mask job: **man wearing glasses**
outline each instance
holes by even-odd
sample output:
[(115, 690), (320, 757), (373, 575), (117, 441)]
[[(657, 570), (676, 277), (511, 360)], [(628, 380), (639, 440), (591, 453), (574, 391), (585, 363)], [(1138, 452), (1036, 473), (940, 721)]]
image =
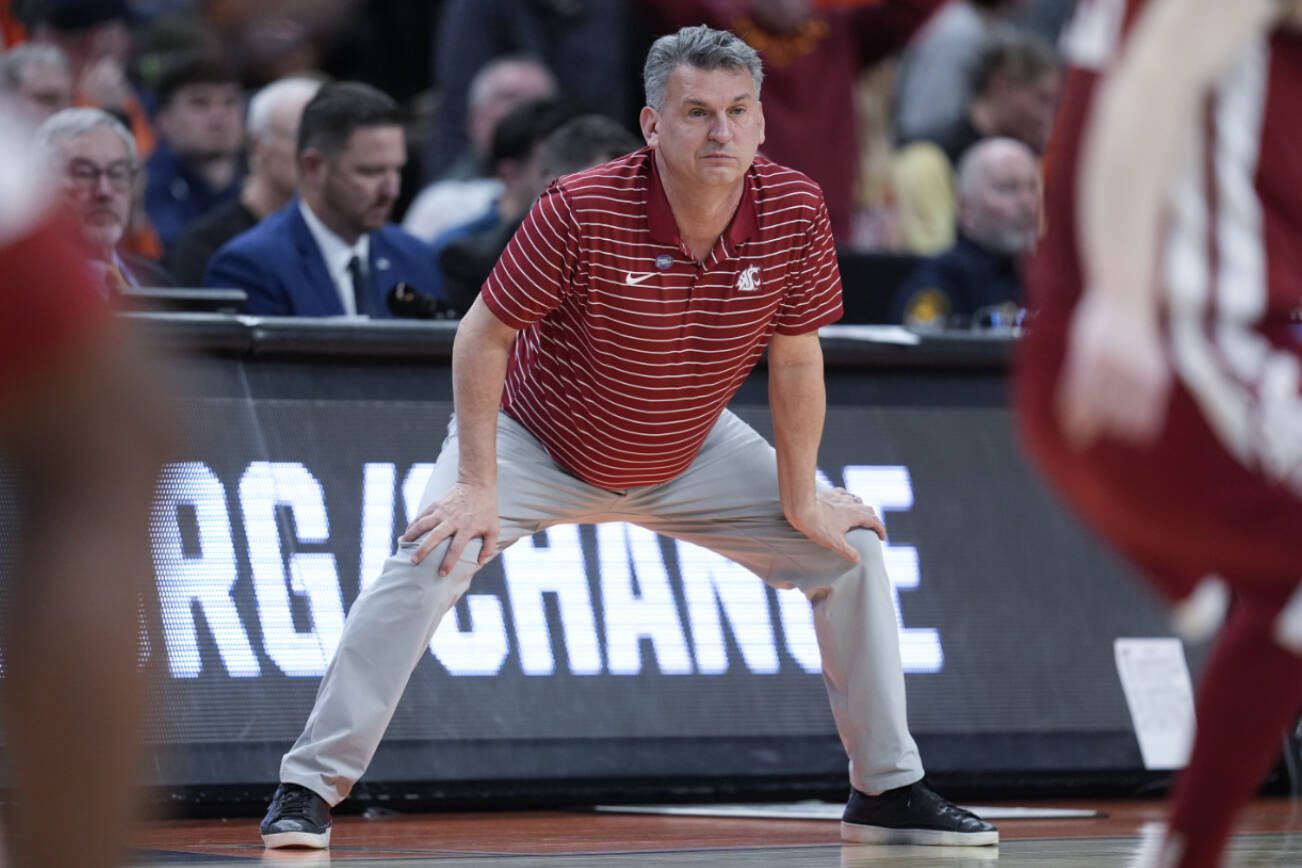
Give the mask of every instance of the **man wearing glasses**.
[(134, 141), (125, 126), (107, 112), (92, 108), (71, 108), (58, 112), (45, 121), (37, 130), (37, 142), (49, 160), (63, 198), (76, 221), (92, 269), (108, 296), (129, 287), (169, 285), (171, 281), (161, 267), (146, 259), (121, 253), (117, 247), (129, 225), (139, 167)]

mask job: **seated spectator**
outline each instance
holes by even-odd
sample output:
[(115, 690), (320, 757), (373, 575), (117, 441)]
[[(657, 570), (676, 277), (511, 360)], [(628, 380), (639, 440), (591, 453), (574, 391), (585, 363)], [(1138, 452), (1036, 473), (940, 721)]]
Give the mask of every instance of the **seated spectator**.
[(77, 224), (88, 262), (106, 297), (129, 287), (171, 285), (171, 279), (157, 264), (122, 252), (119, 246), (130, 219), (133, 185), (139, 169), (134, 140), (125, 126), (106, 111), (90, 108), (69, 108), (54, 114), (37, 129), (37, 145), (47, 157), (58, 179), (60, 192)]
[(1040, 172), (1035, 155), (1026, 145), (1014, 139), (994, 137), (977, 142), (961, 159), (957, 178), (959, 233), (953, 248), (921, 264), (897, 291), (892, 318), (907, 325), (932, 328), (1015, 325), (1021, 302), (1020, 258), (1034, 246), (1040, 227)]
[(247, 314), (307, 316), (356, 315), (389, 318), (387, 298), (400, 282), (428, 295), (435, 282), (429, 247), (387, 220), (400, 191), (400, 175), (407, 158), (402, 111), (388, 95), (358, 81), (325, 84), (305, 107), (300, 123), (297, 148), (298, 196), (251, 229), (230, 240), (213, 256), (204, 279), (205, 286), (243, 289), (248, 293)]
[[(455, 166), (464, 159), (474, 87), (471, 82), (488, 66), (504, 57), (533, 57), (556, 77), (548, 92), (520, 93), (512, 105), (529, 98), (564, 93), (576, 99), (585, 110), (603, 113), (619, 122), (632, 124), (641, 105), (638, 96), (643, 46), (633, 46), (647, 34), (640, 33), (640, 0), (442, 0), (430, 53), (434, 61), (432, 86), (439, 96), (439, 108), (422, 164), (426, 183), (457, 176)], [(478, 153), (483, 160), (488, 145), (485, 138)]]
[(243, 174), (241, 154), (243, 130), (239, 84), (233, 72), (219, 60), (197, 55), (179, 61), (160, 78), (156, 122), (159, 141), (147, 164), (146, 207), (150, 219), (165, 249), (171, 248), (187, 226), (217, 206), (238, 195)]
[(498, 58), (484, 66), (470, 82), (466, 128), (469, 147), (439, 180), (425, 187), (414, 200), (405, 215), (403, 225), (407, 231), (426, 241), (432, 241), (446, 230), (484, 215), (492, 209), (492, 204), (502, 193), (501, 181), (493, 176), (489, 161), (493, 135), (499, 123), (511, 110), (528, 101), (556, 96), (558, 91), (554, 77), (542, 62), (531, 57), (513, 55)]
[[(537, 131), (553, 127), (544, 138), (531, 142), (527, 159), (514, 173), (515, 177), (504, 181), (506, 191), (497, 205), (496, 221), (447, 240), (437, 252), (437, 262), (443, 274), (445, 293), (455, 308), (466, 311), (474, 300), (506, 245), (537, 198), (555, 178), (595, 166), (635, 150), (642, 143), (628, 131), (605, 116), (589, 114), (570, 119), (558, 127), (546, 121), (532, 124)], [(529, 117), (516, 118), (517, 113), (536, 114), (523, 107), (504, 120), (494, 141), (494, 153), (511, 151), (515, 128), (528, 126)]]
[[(493, 135), (490, 151), (490, 162), (501, 192), (483, 213), (461, 224), (445, 230), (431, 244), (436, 272), (443, 278), (440, 256), (447, 247), (466, 238), (478, 238), (488, 234), (495, 236), (499, 227), (507, 226), (511, 232), (545, 186), (540, 170), (540, 145), (547, 136), (578, 113), (577, 107), (569, 101), (549, 97), (526, 102), (516, 107), (499, 122)], [(465, 310), (476, 294), (479, 285), (472, 287), (468, 297), (456, 298), (446, 292), (446, 285), (441, 283), (443, 290), (459, 309)]]
[(72, 106), (72, 72), (66, 56), (57, 46), (37, 43), (27, 43), (0, 53), (0, 93), (6, 94), (27, 116), (31, 123), (38, 124), (56, 112)]
[(131, 48), (128, 0), (46, 0), (46, 2), (30, 4), (31, 42), (55, 45), (62, 50), (70, 63), (73, 81), (73, 101), (75, 105), (101, 108), (120, 118), (130, 130), (136, 143), (136, 153), (145, 160), (155, 147), (155, 133), (144, 104), (129, 80), (127, 66)]
[(901, 57), (896, 74), (893, 124), (898, 141), (912, 141), (957, 122), (964, 113), (971, 75), (985, 48), (995, 40), (1016, 36), (1017, 30), (1013, 18), (1025, 4), (1025, 0), (955, 0), (936, 13)]
[(974, 70), (966, 112), (959, 121), (905, 145), (896, 155), (893, 177), (900, 226), (905, 246), (914, 252), (933, 253), (953, 245), (955, 229), (954, 167), (960, 158), (978, 139), (995, 136), (1017, 139), (1038, 155), (1043, 153), (1054, 119), (1062, 80), (1058, 60), (1052, 49), (1036, 37), (1021, 36), (996, 42), (985, 51)]
[(209, 260), (222, 245), (287, 204), (296, 189), (295, 154), (299, 123), (304, 107), (321, 87), (321, 80), (304, 77), (291, 77), (276, 81), (259, 90), (249, 101), (246, 124), (248, 136), (249, 173), (244, 180), (239, 196), (226, 201), (192, 224), (173, 245), (168, 258), (169, 269), (181, 286), (201, 285)]

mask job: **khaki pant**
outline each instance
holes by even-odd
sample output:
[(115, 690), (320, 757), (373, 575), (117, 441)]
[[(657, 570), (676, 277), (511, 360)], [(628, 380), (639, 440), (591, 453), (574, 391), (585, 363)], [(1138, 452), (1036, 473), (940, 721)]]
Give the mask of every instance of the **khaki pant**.
[[(908, 731), (896, 612), (878, 538), (870, 531), (855, 528), (847, 536), (862, 558), (855, 566), (796, 532), (785, 520), (778, 499), (775, 452), (763, 438), (733, 414), (725, 410), (689, 469), (667, 483), (615, 492), (595, 488), (561, 469), (527, 430), (504, 413), (497, 418), (498, 499), (501, 521), (499, 552), (517, 540), (556, 524), (624, 521), (707, 548), (751, 570), (772, 586), (800, 588), (811, 600), (824, 677), (838, 732), (850, 758), (850, 781), (860, 790), (874, 792), (910, 784), (924, 775), (915, 743)], [(469, 545), (448, 577), (436, 575), (449, 543), (443, 542), (418, 566), (409, 562), (417, 543), (401, 543), (377, 580), (361, 593), (351, 609), (335, 656), (324, 677), (304, 731), (282, 762), (280, 780), (308, 787), (333, 805), (343, 800), (368, 766), (414, 670), (442, 618), (468, 588), (476, 569), (479, 542)], [(451, 487), (457, 475), (458, 444), (453, 424), (421, 502), (421, 510)]]

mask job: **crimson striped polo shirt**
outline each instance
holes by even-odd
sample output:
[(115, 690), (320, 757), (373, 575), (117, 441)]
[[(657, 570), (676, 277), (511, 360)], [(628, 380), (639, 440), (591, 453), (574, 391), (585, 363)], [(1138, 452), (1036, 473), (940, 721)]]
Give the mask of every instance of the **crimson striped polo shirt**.
[(736, 214), (703, 263), (695, 261), (679, 235), (649, 147), (615, 161), (558, 179), (546, 190), (509, 243), (481, 291), (485, 303), (500, 320), (519, 331), (510, 354), (502, 407), (529, 430), (560, 465), (594, 486), (614, 490), (662, 483), (686, 470), (714, 424), (763, 353), (773, 333), (800, 335), (837, 320), (842, 313), (840, 282), (830, 224), (820, 189), (804, 175), (758, 156), (749, 170)]

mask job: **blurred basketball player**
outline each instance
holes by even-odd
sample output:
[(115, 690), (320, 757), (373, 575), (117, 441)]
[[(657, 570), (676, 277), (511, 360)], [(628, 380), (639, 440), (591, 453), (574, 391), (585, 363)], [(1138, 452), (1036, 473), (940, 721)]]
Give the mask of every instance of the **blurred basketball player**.
[(137, 668), (140, 594), (152, 574), (147, 533), (151, 494), (167, 438), (140, 360), (116, 332), (74, 238), (75, 227), (55, 213), (39, 166), (27, 164), (29, 134), (0, 120), (0, 151), (8, 155), (0, 172), (0, 459), (17, 495), (17, 524), (7, 547), (15, 555), (5, 574), (3, 705), (7, 763), (16, 804), (6, 823), (7, 853), (16, 866), (109, 866), (123, 862), (132, 811), (140, 686)]
[(1032, 274), (1032, 316), (1019, 367), (1018, 397), (1024, 434), (1044, 472), (1090, 522), (1142, 568), (1165, 597), (1188, 608), (1215, 575), (1234, 590), (1235, 604), (1202, 675), (1197, 702), (1198, 728), (1190, 764), (1178, 782), (1161, 865), (1217, 866), (1237, 812), (1254, 792), (1279, 751), (1280, 736), (1302, 707), (1302, 396), (1298, 387), (1302, 344), (1294, 321), (1302, 302), (1302, 127), (1294, 118), (1302, 99), (1302, 44), (1296, 0), (1082, 0), (1065, 42), (1074, 71), (1069, 81), (1045, 182), (1048, 231)]

